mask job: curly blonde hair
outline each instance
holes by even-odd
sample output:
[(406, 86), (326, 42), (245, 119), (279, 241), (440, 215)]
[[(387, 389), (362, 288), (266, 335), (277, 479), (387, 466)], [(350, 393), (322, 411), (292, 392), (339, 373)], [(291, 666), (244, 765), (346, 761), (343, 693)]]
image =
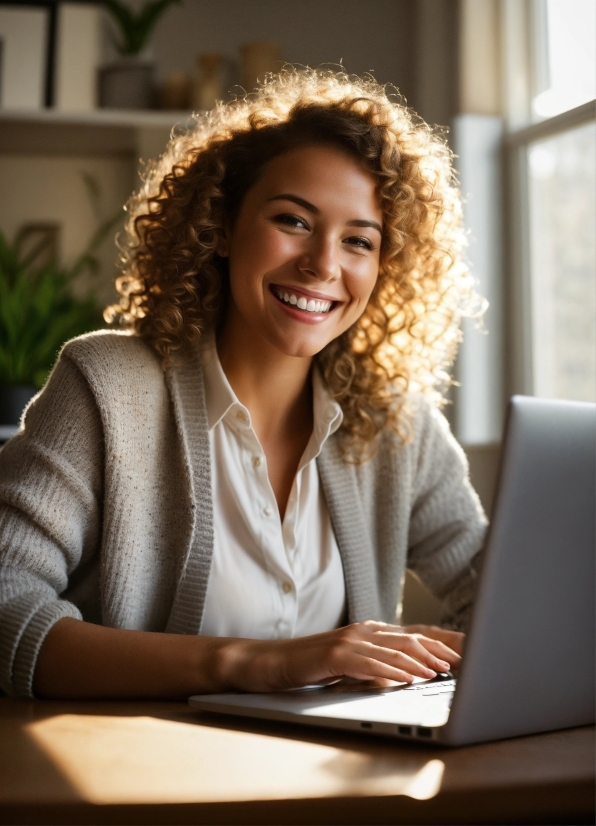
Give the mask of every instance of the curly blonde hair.
[(378, 279), (364, 314), (352, 327), (330, 343), (315, 357), (326, 385), (343, 410), (342, 439), (346, 454), (358, 460), (374, 451), (376, 436), (388, 426), (405, 442), (409, 436), (406, 394), (413, 391), (428, 394), (440, 405), (459, 341), (461, 315), (470, 314), (475, 296), (472, 279), (461, 259), (464, 242), (460, 196), (452, 167), (452, 155), (443, 138), (403, 105), (400, 98), (369, 77), (362, 79), (333, 71), (287, 69), (269, 79), (255, 92), (197, 117), (182, 130), (175, 130), (164, 154), (147, 167), (142, 188), (128, 203), (129, 219), (121, 242), (122, 272), (116, 283), (121, 302), (106, 309), (106, 321), (118, 320), (144, 338), (161, 357), (163, 366), (187, 357), (205, 331), (217, 329), (224, 319), (228, 293), (227, 260), (216, 253), (226, 222), (232, 225), (244, 197), (268, 161), (288, 150), (307, 145), (332, 145), (350, 153), (376, 178), (383, 217), (383, 232)]

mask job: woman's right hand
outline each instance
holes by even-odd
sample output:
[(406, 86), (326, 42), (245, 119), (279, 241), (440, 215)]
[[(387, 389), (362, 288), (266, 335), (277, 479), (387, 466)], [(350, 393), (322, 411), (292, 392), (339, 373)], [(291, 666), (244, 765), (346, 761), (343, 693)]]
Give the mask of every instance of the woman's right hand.
[(461, 657), (446, 643), (461, 644), (461, 636), (430, 627), (416, 626), (407, 629), (378, 622), (357, 623), (321, 634), (288, 640), (266, 641), (185, 635), (109, 628), (66, 617), (53, 624), (39, 651), (34, 678), (34, 692), (36, 696), (54, 699), (173, 699), (232, 690), (266, 692), (334, 682), (346, 677), (362, 680), (387, 679), (400, 682), (411, 682), (415, 676), (427, 679), (458, 666)]
[(429, 679), (458, 666), (462, 657), (444, 643), (418, 633), (407, 633), (404, 628), (379, 622), (368, 621), (354, 624), (320, 634), (287, 640), (267, 641), (240, 639), (221, 640), (217, 657), (219, 679), (226, 690), (261, 692), (284, 690), (308, 685), (330, 683), (345, 677), (361, 680), (388, 679), (394, 681), (411, 683), (414, 677)]

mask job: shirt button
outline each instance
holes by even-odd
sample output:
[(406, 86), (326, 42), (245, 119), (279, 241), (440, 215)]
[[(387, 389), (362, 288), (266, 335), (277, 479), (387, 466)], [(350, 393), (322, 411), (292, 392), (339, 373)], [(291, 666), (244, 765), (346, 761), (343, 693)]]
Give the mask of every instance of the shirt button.
[(283, 583), (282, 587), (283, 591), (287, 594), (291, 592), (292, 590), (292, 585), (288, 582), (287, 581)]
[(261, 456), (256, 455), (252, 457), (252, 462), (255, 468), (256, 468), (260, 467), (262, 463), (262, 459)]
[(269, 506), (265, 506), (263, 509), (263, 514), (266, 516), (271, 516), (273, 512), (272, 508)]

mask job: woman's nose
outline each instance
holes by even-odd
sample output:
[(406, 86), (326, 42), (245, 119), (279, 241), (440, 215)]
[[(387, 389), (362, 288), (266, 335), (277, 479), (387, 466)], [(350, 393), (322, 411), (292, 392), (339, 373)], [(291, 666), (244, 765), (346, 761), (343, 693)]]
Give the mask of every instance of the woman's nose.
[(334, 241), (330, 238), (321, 237), (319, 238), (313, 238), (307, 249), (302, 256), (299, 263), (300, 270), (322, 281), (331, 281), (337, 279), (340, 275), (340, 269), (339, 252)]

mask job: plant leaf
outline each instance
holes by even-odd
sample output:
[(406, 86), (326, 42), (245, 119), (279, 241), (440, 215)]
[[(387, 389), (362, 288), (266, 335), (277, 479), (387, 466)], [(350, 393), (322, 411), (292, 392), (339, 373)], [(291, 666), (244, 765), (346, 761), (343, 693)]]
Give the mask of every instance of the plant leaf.
[(135, 53), (130, 51), (129, 46), (134, 36), (135, 23), (135, 19), (132, 12), (127, 5), (117, 0), (103, 0), (103, 4), (114, 18), (120, 30), (122, 37), (122, 42), (118, 46), (121, 53), (128, 54)]
[(142, 8), (136, 19), (137, 52), (141, 51), (145, 45), (152, 31), (158, 20), (167, 8), (174, 3), (178, 3), (182, 0), (149, 0)]

